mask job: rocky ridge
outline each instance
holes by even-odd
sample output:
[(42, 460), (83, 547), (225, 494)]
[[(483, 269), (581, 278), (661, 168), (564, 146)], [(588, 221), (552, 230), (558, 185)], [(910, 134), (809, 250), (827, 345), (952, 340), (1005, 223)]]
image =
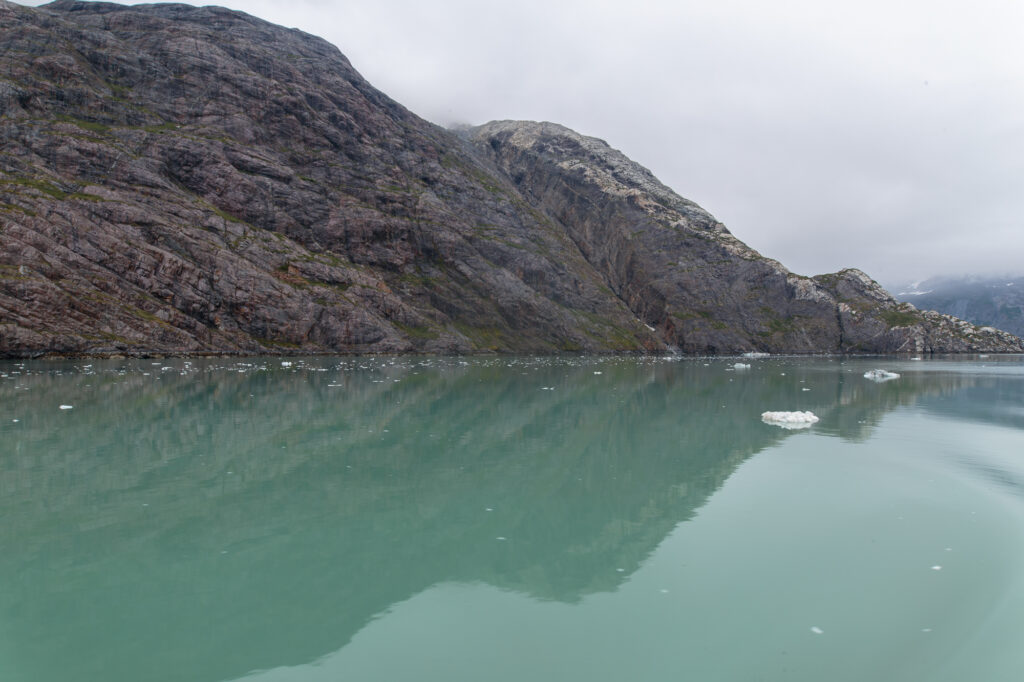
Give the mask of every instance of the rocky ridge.
[(369, 85), (338, 50), (321, 39), (226, 9), (177, 5), (122, 6), (61, 0), (37, 9), (0, 2), (0, 355), (56, 354), (415, 352), (895, 352), (1021, 351), (1020, 339), (927, 314), (897, 302), (858, 270), (806, 279), (748, 248), (713, 218), (604, 143), (551, 124), (497, 122), (457, 135), (422, 120)]

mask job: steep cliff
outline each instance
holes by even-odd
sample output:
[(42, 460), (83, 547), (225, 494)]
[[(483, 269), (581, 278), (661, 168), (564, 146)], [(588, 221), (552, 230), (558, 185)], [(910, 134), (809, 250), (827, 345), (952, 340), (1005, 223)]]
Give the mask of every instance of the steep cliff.
[(988, 347), (1003, 350), (1020, 349), (1020, 340), (1010, 335), (980, 329), (944, 315), (918, 312), (913, 306), (899, 303), (867, 275), (855, 269), (810, 278), (798, 275), (746, 246), (703, 209), (664, 186), (648, 171), (604, 143), (553, 123), (493, 122), (469, 131), (469, 136), (484, 149), (530, 201), (557, 220), (612, 289), (648, 325), (655, 327), (665, 342), (686, 352), (726, 352), (745, 350), (780, 352), (844, 351), (849, 352), (962, 352)]
[(651, 174), (602, 143), (551, 124), (492, 123), (459, 136), (420, 119), (369, 85), (337, 49), (320, 39), (221, 8), (174, 5), (123, 6), (62, 0), (36, 9), (0, 2), (0, 355), (59, 353), (612, 351), (781, 352), (1022, 350), (1021, 340), (903, 307), (856, 270), (812, 279), (798, 276), (746, 247), (704, 211), (660, 184)]

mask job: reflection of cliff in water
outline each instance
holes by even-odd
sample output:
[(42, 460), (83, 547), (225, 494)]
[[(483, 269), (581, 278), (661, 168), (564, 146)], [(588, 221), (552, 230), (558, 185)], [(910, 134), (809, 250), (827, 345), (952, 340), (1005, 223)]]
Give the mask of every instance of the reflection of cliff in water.
[[(879, 386), (857, 382), (836, 362), (751, 372), (725, 372), (721, 363), (620, 361), (603, 362), (372, 360), (350, 360), (342, 372), (325, 360), (296, 370), (210, 371), (215, 363), (183, 376), (142, 365), (122, 376), (97, 361), (95, 375), (41, 375), (0, 382), (0, 397), (23, 417), (18, 429), (5, 424), (0, 461), (0, 579), (7, 588), (0, 599), (0, 618), (13, 659), (39, 679), (199, 679), (201, 669), (229, 679), (254, 669), (309, 662), (343, 645), (376, 614), (440, 581), (480, 581), (540, 598), (573, 602), (592, 592), (616, 589), (678, 523), (689, 518), (747, 457), (789, 435), (757, 419), (764, 409), (815, 409), (838, 435), (856, 437), (885, 411), (928, 391), (956, 389), (963, 378), (924, 378)], [(105, 657), (110, 640), (135, 643), (136, 660)], [(54, 408), (74, 395), (73, 412)]]

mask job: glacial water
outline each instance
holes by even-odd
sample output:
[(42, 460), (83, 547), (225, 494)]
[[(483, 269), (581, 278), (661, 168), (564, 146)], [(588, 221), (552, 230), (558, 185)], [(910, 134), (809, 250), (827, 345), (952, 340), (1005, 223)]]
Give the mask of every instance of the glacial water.
[[(1024, 668), (1024, 359), (992, 356), (958, 360), (906, 359), (367, 358), (41, 361), (0, 363), (0, 681), (16, 682), (612, 681), (742, 681), (1020, 682)], [(789, 430), (761, 422), (761, 412), (812, 410), (821, 420), (807, 428)], [(862, 376), (876, 367), (902, 375), (879, 384)]]

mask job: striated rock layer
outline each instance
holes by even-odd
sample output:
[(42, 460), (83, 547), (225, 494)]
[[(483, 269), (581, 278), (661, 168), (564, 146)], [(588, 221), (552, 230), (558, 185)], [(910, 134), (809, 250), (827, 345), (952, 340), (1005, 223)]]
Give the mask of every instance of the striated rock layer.
[(338, 50), (323, 40), (225, 9), (176, 5), (123, 6), (62, 0), (36, 9), (0, 2), (0, 352), (8, 356), (90, 353), (441, 352), (673, 351), (699, 353), (770, 352), (1020, 351), (1020, 339), (901, 305), (855, 269), (811, 279), (796, 275), (745, 246), (698, 206), (680, 197), (608, 145), (552, 124), (499, 122), (456, 135), (420, 119), (367, 84)]

